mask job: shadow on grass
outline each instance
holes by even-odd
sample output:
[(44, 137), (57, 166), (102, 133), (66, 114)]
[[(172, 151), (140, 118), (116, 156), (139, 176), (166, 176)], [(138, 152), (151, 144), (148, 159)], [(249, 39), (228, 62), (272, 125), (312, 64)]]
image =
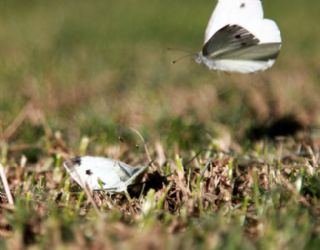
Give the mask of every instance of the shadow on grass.
[(296, 133), (305, 129), (305, 126), (293, 115), (288, 115), (275, 119), (270, 119), (262, 123), (258, 124), (255, 125), (249, 128), (247, 132), (247, 137), (252, 140), (257, 140), (265, 138), (268, 138), (273, 139), (279, 136), (294, 136)]

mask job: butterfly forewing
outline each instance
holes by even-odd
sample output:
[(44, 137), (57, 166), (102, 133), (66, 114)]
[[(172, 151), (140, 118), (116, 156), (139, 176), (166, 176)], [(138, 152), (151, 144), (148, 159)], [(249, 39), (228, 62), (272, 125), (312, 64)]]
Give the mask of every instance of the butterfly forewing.
[(202, 51), (203, 55), (211, 58), (215, 58), (220, 56), (231, 51), (234, 51), (243, 48), (248, 47), (259, 44), (259, 39), (257, 38), (247, 30), (240, 26), (236, 25), (227, 25), (222, 28), (213, 35), (205, 44)]
[(254, 24), (258, 21), (263, 19), (263, 11), (262, 7), (261, 0), (219, 0), (211, 16), (206, 29), (205, 36), (205, 42), (207, 42), (212, 36), (216, 32), (223, 27), (229, 24), (238, 24), (239, 26), (246, 27), (250, 24)]

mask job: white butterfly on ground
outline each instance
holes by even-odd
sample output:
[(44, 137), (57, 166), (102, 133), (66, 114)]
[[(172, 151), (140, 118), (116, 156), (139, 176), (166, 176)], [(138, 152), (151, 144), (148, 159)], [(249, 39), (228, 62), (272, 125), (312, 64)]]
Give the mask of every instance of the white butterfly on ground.
[(73, 179), (83, 188), (88, 187), (91, 191), (104, 190), (110, 193), (119, 193), (126, 192), (129, 185), (135, 184), (146, 170), (148, 167), (133, 167), (117, 160), (113, 160), (108, 158), (100, 157), (85, 156), (83, 157), (76, 157), (71, 159), (64, 162), (64, 166)]
[(217, 5), (210, 19), (205, 32), (205, 42), (202, 50), (195, 56), (195, 61), (200, 64), (205, 64), (210, 70), (218, 70), (230, 72), (249, 73), (266, 70), (273, 65), (279, 53), (281, 46), (281, 36), (280, 31), (277, 25), (274, 21), (268, 19), (264, 19), (262, 4), (260, 0), (218, 0)]

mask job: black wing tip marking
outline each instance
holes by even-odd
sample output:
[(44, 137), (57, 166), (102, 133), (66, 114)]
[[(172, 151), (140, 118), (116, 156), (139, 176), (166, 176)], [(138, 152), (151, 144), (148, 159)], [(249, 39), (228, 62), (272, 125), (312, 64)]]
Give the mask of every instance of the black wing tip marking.
[(81, 157), (79, 156), (77, 156), (73, 158), (72, 157), (71, 162), (75, 165), (81, 165)]
[(71, 171), (74, 171), (77, 166), (78, 168), (81, 164), (81, 157), (77, 156), (75, 157), (70, 159), (66, 159), (63, 163), (64, 167)]

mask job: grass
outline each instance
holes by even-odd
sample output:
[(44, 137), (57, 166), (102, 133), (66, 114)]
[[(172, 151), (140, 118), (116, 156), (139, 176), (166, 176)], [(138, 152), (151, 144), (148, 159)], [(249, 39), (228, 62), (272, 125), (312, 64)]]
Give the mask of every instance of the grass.
[[(319, 180), (319, 70), (320, 66), (318, 0), (309, 0), (307, 4), (297, 0), (269, 1), (264, 3), (266, 16), (275, 19), (281, 28), (284, 43), (279, 59), (273, 68), (263, 73), (242, 76), (211, 72), (187, 59), (174, 65), (169, 62), (184, 53), (165, 50), (172, 47), (196, 51), (201, 47), (205, 26), (214, 5), (213, 1), (138, 1), (76, 1), (13, 1), (0, 2), (0, 136), (0, 155), (14, 200), (14, 205), (9, 205), (1, 185), (0, 234), (1, 248), (70, 248), (185, 249), (317, 249), (319, 244), (319, 199), (320, 195)], [(144, 178), (144, 189), (131, 189), (131, 202), (121, 195), (92, 194), (97, 210), (90, 199), (67, 175), (62, 166), (63, 159), (77, 155), (94, 155), (114, 158), (135, 166), (150, 164), (143, 144), (130, 127), (137, 129), (144, 137), (153, 162)]]

